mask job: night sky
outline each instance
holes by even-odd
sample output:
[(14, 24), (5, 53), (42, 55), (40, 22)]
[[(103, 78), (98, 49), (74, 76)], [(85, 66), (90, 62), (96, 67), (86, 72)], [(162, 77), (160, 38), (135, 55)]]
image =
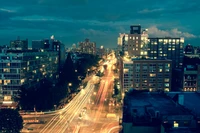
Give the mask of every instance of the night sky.
[(150, 37), (163, 37), (167, 36), (176, 37), (185, 37), (186, 43), (189, 43), (193, 45), (200, 45), (200, 28), (199, 24), (200, 18), (200, 0), (164, 0), (166, 1), (158, 0), (0, 0), (0, 45), (9, 44), (10, 40), (16, 39), (18, 35), (22, 39), (37, 40), (50, 37), (51, 35), (55, 35), (55, 38), (62, 41), (66, 46), (70, 46), (75, 43), (82, 41), (86, 38), (96, 42), (97, 46), (104, 45), (107, 47), (115, 47), (117, 43), (117, 38), (119, 33), (129, 33), (129, 26), (133, 24), (141, 24), (142, 28), (148, 29)]

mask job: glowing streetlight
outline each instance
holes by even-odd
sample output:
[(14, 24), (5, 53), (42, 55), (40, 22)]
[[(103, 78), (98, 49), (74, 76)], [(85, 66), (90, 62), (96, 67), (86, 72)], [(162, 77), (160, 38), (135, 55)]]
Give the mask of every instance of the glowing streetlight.
[(72, 86), (72, 83), (69, 83), (68, 86)]

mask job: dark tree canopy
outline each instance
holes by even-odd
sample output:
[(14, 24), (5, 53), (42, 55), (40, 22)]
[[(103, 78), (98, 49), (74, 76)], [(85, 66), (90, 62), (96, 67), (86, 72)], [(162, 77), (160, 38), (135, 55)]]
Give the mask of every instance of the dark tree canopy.
[(61, 72), (61, 76), (62, 82), (68, 82), (66, 83), (72, 82), (75, 78), (76, 80), (75, 70), (73, 62), (71, 58), (71, 53), (68, 53), (67, 58), (64, 64), (63, 71)]
[(78, 80), (78, 76), (84, 75), (91, 66), (95, 66), (98, 63), (99, 59), (97, 56), (86, 54), (82, 59), (76, 68), (77, 71), (75, 71), (75, 65), (72, 60), (71, 57), (71, 53), (68, 53), (68, 55), (65, 61), (63, 68), (60, 73), (58, 83), (52, 85), (53, 83), (47, 79), (42, 79), (40, 82), (40, 86), (27, 88), (26, 86), (22, 86), (20, 90), (20, 94), (18, 99), (17, 99), (21, 108), (19, 109), (28, 110), (32, 110), (36, 109), (36, 111), (41, 111), (54, 109), (54, 105), (55, 105), (59, 106), (60, 102), (70, 94), (76, 92), (80, 83), (80, 80)]
[(40, 81), (40, 86), (36, 87), (26, 88), (23, 86), (21, 88), (19, 95), (19, 104), (21, 108), (21, 109), (26, 110), (34, 110), (34, 107), (37, 110), (48, 110), (54, 107), (53, 106), (52, 100), (54, 100), (53, 97), (52, 87), (52, 83), (46, 79), (44, 79)]
[(1, 109), (0, 112), (0, 132), (11, 133), (20, 133), (20, 131), (23, 127), (23, 122), (22, 118), (18, 112), (17, 110), (9, 109)]
[[(71, 58), (71, 53), (68, 53), (67, 58), (65, 62), (63, 67), (63, 71), (61, 72), (60, 79), (60, 84), (67, 87), (71, 87), (70, 88), (72, 92), (76, 91), (77, 86), (78, 88), (79, 83), (78, 79), (77, 74), (75, 71), (74, 63), (73, 62)], [(69, 83), (71, 83), (71, 86), (69, 86)]]

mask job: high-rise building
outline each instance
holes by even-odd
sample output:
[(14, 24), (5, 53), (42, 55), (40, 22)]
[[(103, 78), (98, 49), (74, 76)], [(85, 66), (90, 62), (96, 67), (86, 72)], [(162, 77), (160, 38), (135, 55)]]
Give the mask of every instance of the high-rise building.
[(24, 40), (20, 40), (19, 36), (17, 40), (14, 40), (10, 41), (10, 48), (14, 49), (18, 49), (27, 50), (28, 48), (28, 39)]
[(53, 35), (49, 38), (51, 39), (37, 40), (33, 40), (32, 43), (32, 49), (37, 50), (42, 49), (46, 51), (57, 51), (59, 56), (59, 67), (61, 70), (63, 66), (66, 58), (65, 55), (66, 51), (65, 53), (65, 45), (60, 41), (55, 39), (54, 35)]
[(0, 55), (1, 62), (0, 63), (0, 77), (1, 75), (0, 84), (0, 96), (4, 98), (4, 101), (12, 101), (13, 96), (18, 95), (19, 90), (22, 85), (24, 85), (27, 87), (33, 86), (37, 84), (41, 80), (45, 78), (46, 78), (55, 82), (58, 77), (58, 53), (53, 51), (47, 51), (41, 52), (34, 50), (31, 51), (29, 50), (24, 51), (20, 50), (6, 50), (8, 51), (3, 51)]
[(62, 68), (65, 62), (66, 57), (65, 59), (65, 52), (66, 54), (65, 49), (65, 45), (63, 44), (58, 40), (56, 40), (52, 41), (52, 43), (53, 51), (57, 51), (59, 55), (59, 67)]
[(125, 34), (122, 40), (122, 50), (125, 55), (133, 56), (138, 57), (147, 57), (147, 47), (148, 37), (147, 30), (145, 30), (141, 31), (141, 26), (139, 25), (133, 25), (131, 26), (130, 27), (130, 34)]
[(79, 51), (82, 53), (92, 54), (95, 55), (96, 53), (96, 43), (94, 42), (90, 42), (90, 40), (89, 39), (85, 39), (85, 41), (84, 42), (80, 42), (79, 45)]
[(122, 60), (123, 63), (121, 63), (121, 74), (120, 74), (122, 89), (123, 87), (124, 91), (128, 90), (131, 88), (135, 88), (136, 90), (140, 90), (159, 91), (170, 91), (171, 89), (171, 65), (172, 61), (171, 60), (161, 59), (149, 59), (133, 58), (132, 60), (128, 61), (126, 61)]
[(117, 50), (118, 54), (120, 54), (124, 53), (124, 49), (122, 49), (123, 47), (122, 48), (123, 44), (123, 40), (124, 36), (127, 36), (125, 35), (127, 34), (123, 33), (124, 34), (120, 33), (118, 38), (117, 41)]
[(171, 59), (172, 61), (172, 68), (182, 68), (183, 64), (183, 60), (184, 54), (183, 52), (184, 38), (171, 38), (168, 37), (164, 38), (149, 38), (148, 49), (148, 57), (150, 57), (152, 59), (157, 59), (162, 58)]

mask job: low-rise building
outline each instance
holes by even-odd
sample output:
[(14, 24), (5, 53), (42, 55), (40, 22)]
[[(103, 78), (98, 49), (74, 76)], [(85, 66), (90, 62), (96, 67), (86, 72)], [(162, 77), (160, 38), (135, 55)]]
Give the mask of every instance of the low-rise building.
[[(149, 92), (139, 91), (132, 89), (125, 94), (123, 112), (122, 124), (123, 128), (123, 133), (130, 133), (134, 132), (139, 133), (170, 133), (169, 131), (173, 129), (184, 128), (188, 128), (194, 130), (198, 127), (196, 118), (189, 110), (185, 108), (181, 105), (175, 102), (168, 96), (164, 93), (156, 92)], [(181, 94), (180, 97), (181, 99)]]
[(183, 91), (199, 91), (200, 89), (200, 65), (186, 65), (184, 68), (183, 83)]
[(3, 101), (14, 101), (13, 97), (17, 95), (18, 95), (21, 86), (24, 85), (27, 87), (33, 86), (38, 84), (40, 80), (46, 78), (55, 82), (58, 77), (58, 53), (54, 51), (40, 51), (34, 50), (36, 51), (24, 50), (5, 50), (7, 51), (2, 51), (2, 53), (0, 53), (0, 74), (1, 78), (0, 83), (0, 97), (3, 98)]

